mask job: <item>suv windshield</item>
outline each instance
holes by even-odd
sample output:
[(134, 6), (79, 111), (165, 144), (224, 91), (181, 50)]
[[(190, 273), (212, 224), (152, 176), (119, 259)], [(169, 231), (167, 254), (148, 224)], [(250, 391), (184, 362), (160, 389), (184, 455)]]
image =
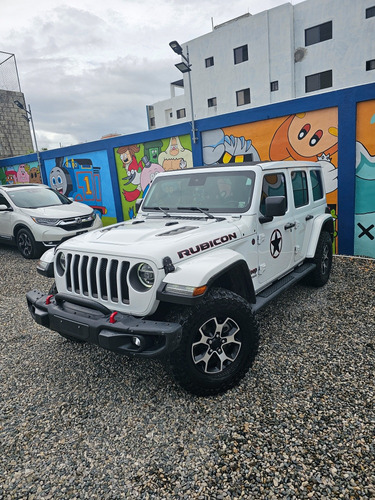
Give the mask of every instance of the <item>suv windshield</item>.
[(54, 206), (72, 203), (68, 198), (54, 190), (47, 188), (35, 188), (31, 189), (22, 189), (6, 192), (14, 204), (20, 208), (36, 208)]
[(248, 210), (251, 203), (255, 176), (254, 172), (249, 171), (215, 172), (198, 172), (193, 169), (191, 173), (184, 173), (165, 176), (157, 176), (152, 184), (143, 204), (142, 210), (189, 211), (200, 209), (206, 210), (211, 213), (242, 213)]

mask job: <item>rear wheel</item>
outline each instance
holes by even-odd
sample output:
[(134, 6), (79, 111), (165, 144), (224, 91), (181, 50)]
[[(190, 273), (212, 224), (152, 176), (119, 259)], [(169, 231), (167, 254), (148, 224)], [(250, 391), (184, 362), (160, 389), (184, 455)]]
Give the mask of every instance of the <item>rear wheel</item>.
[(237, 385), (247, 372), (252, 364), (257, 352), (259, 339), (258, 327), (250, 306), (243, 298), (230, 291), (223, 289), (214, 289), (196, 306), (173, 311), (167, 320), (181, 323), (183, 330), (182, 339), (178, 348), (170, 354), (168, 361), (169, 368), (176, 382), (188, 391), (194, 394), (204, 396), (221, 393)]
[(332, 240), (330, 234), (326, 231), (322, 231), (319, 238), (313, 262), (317, 265), (313, 272), (307, 276), (307, 282), (313, 286), (320, 287), (326, 284), (329, 278), (331, 270), (332, 264)]

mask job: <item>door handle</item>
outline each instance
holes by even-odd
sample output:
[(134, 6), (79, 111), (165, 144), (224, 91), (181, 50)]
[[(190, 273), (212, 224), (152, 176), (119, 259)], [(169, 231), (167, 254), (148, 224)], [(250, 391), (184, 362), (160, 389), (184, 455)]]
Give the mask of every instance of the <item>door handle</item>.
[(310, 221), (309, 220), (313, 219), (313, 215), (307, 215), (305, 218), (306, 221)]
[(296, 226), (296, 225), (295, 221), (294, 223), (289, 223), (284, 226), (285, 231), (286, 230), (291, 229)]

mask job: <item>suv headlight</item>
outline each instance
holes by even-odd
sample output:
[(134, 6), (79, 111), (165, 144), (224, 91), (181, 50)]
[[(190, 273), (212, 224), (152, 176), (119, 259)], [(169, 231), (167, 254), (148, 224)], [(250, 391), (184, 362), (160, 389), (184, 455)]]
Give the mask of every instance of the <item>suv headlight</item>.
[(56, 269), (59, 275), (62, 277), (66, 270), (66, 257), (64, 252), (61, 251), (57, 254), (56, 259)]
[(153, 286), (155, 279), (154, 271), (150, 265), (146, 263), (142, 263), (137, 266), (137, 276), (141, 284), (147, 288), (151, 288)]
[(59, 220), (58, 219), (46, 218), (36, 217), (32, 217), (32, 219), (35, 223), (43, 225), (52, 226), (56, 226)]

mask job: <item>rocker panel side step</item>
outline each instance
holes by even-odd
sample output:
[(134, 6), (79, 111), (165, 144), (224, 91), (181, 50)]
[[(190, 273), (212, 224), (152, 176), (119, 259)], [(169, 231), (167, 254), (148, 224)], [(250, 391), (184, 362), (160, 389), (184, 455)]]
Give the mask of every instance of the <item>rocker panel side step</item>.
[(259, 310), (270, 302), (281, 293), (295, 284), (312, 271), (317, 265), (313, 263), (305, 263), (300, 266), (296, 268), (289, 274), (281, 278), (265, 289), (258, 294), (256, 298), (256, 303), (252, 307), (254, 313)]

